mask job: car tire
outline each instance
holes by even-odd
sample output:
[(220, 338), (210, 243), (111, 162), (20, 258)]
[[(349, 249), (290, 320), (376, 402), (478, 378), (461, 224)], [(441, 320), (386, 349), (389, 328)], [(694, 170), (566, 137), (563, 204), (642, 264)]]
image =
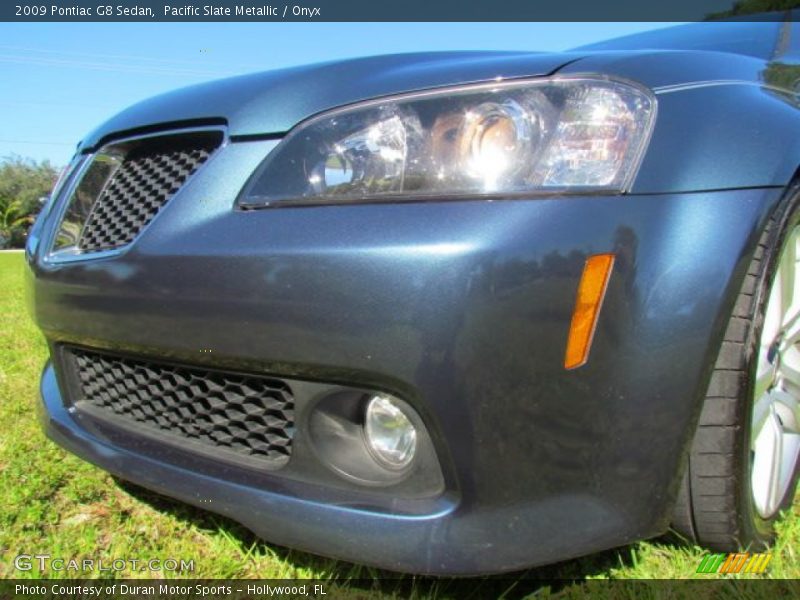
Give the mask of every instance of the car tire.
[[(774, 540), (774, 523), (793, 500), (798, 476), (797, 450), (800, 446), (800, 371), (792, 381), (784, 373), (800, 362), (800, 343), (783, 333), (784, 316), (797, 314), (800, 322), (800, 294), (800, 272), (796, 267), (800, 252), (800, 214), (797, 189), (793, 189), (762, 232), (729, 320), (709, 384), (673, 514), (673, 528), (690, 540), (717, 551), (762, 550)], [(794, 298), (785, 306), (778, 295), (781, 289), (792, 289)], [(796, 275), (791, 285), (783, 285), (789, 271)], [(775, 447), (785, 451), (776, 454)]]

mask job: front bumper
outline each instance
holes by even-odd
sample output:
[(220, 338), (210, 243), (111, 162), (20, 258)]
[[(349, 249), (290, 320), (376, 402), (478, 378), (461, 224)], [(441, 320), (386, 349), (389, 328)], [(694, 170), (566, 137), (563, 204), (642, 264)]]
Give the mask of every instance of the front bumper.
[[(179, 460), (169, 450), (134, 439), (102, 438), (90, 432), (67, 410), (55, 372), (48, 366), (42, 381), (42, 421), (49, 436), (69, 450), (119, 476), (183, 501), (230, 516), (271, 542), (400, 571), (437, 574), (471, 574), (512, 570), (569, 558), (659, 534), (667, 528), (683, 462), (724, 327), (760, 231), (782, 192), (775, 188), (689, 194), (294, 208), (243, 212), (231, 210), (228, 191), (239, 183), (208, 168), (159, 216), (126, 253), (106, 259), (48, 266), (35, 252), (30, 258), (35, 317), (53, 347), (67, 343), (197, 364), (210, 364), (292, 378), (387, 390), (416, 407), (430, 432), (445, 478), (444, 492), (415, 502), (413, 509), (392, 511), (392, 499), (371, 500), (344, 488), (282, 478), (280, 471), (253, 481)], [(617, 258), (588, 364), (574, 371), (563, 370), (563, 355), (577, 284), (587, 254), (613, 252)]]

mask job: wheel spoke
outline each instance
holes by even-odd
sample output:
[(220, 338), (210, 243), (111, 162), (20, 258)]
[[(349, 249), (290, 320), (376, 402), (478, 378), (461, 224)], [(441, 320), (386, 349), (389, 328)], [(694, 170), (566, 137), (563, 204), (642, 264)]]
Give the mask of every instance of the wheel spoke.
[(772, 393), (764, 393), (753, 406), (751, 422), (751, 449), (755, 450), (756, 443), (763, 428), (773, 409), (774, 402)]
[(783, 320), (781, 290), (781, 275), (780, 270), (776, 275), (766, 308), (763, 329), (761, 336), (761, 344), (762, 350), (766, 353), (772, 345), (778, 338), (782, 329)]
[(784, 434), (800, 434), (800, 405), (794, 395), (784, 391), (776, 391), (772, 396), (775, 413), (780, 422)]
[[(781, 439), (782, 443), (780, 469), (778, 480), (776, 503), (780, 503), (786, 491), (794, 476), (794, 472), (797, 464), (798, 456), (800, 456), (800, 434), (784, 432)], [(779, 507), (776, 504), (775, 509)]]
[(796, 393), (800, 393), (800, 355), (795, 348), (793, 348), (783, 356), (779, 369), (779, 377), (782, 382), (784, 389)]
[(775, 414), (773, 407), (770, 407), (769, 415), (764, 420), (754, 441), (751, 480), (754, 500), (759, 511), (763, 515), (770, 515), (774, 513), (778, 500), (781, 469), (782, 432), (780, 423)]
[(800, 312), (799, 312), (793, 316), (788, 318), (782, 328), (783, 332), (782, 337), (783, 346), (786, 347), (800, 343)]
[(786, 244), (780, 259), (779, 267), (780, 281), (781, 303), (780, 307), (784, 318), (783, 323), (794, 316), (793, 306), (795, 297), (796, 277), (797, 239), (797, 232), (792, 232)]
[(764, 356), (759, 358), (759, 366), (755, 384), (754, 397), (759, 398), (759, 399), (767, 393), (775, 382), (776, 378), (776, 374), (775, 367), (769, 363), (766, 357), (766, 352)]

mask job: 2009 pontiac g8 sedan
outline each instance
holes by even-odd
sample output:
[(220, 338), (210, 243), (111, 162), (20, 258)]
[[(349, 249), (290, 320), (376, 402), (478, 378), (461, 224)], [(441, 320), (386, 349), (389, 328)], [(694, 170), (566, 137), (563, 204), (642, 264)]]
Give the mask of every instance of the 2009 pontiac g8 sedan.
[(798, 99), (800, 31), (793, 22), (695, 24), (642, 34), (560, 54), (462, 52), (382, 56), (274, 71), (190, 87), (134, 105), (87, 135), (30, 235), (27, 251), (33, 310), (52, 352), (41, 381), (41, 421), (48, 435), (65, 448), (124, 479), (231, 517), (272, 542), (361, 563), (417, 573), (464, 574), (504, 571), (560, 560), (661, 534), (671, 527), (711, 549), (759, 548), (773, 540), (773, 523), (793, 498), (800, 445), (800, 284), (798, 280), (800, 128)]

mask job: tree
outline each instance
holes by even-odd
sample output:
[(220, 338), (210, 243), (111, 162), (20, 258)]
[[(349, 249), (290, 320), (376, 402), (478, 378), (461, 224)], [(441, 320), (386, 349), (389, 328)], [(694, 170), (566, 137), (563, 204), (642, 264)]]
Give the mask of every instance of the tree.
[(706, 20), (711, 20), (722, 19), (731, 17), (770, 12), (778, 12), (791, 10), (797, 8), (800, 3), (796, 0), (740, 0), (733, 3), (732, 8), (726, 11), (711, 13), (706, 16)]
[(44, 200), (50, 192), (57, 178), (57, 169), (47, 161), (38, 162), (17, 156), (11, 156), (0, 159), (0, 247), (23, 247), (28, 230), (42, 206)]
[(32, 224), (35, 219), (32, 215), (23, 215), (22, 204), (19, 200), (14, 200), (7, 205), (0, 213), (0, 247), (16, 247), (24, 244), (25, 233), (28, 226)]

